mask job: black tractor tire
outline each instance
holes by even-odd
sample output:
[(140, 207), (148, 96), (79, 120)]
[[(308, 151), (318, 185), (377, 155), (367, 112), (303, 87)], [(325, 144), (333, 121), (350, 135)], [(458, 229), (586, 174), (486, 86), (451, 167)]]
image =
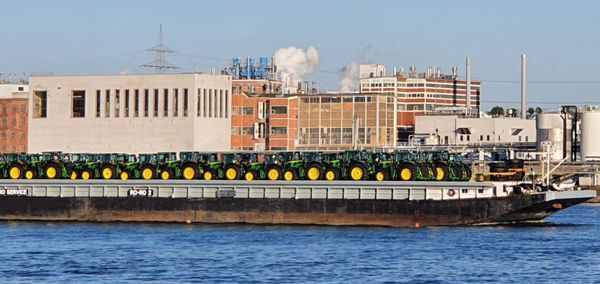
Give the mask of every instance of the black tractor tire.
[[(349, 180), (353, 180), (357, 181), (360, 180), (365, 180), (369, 178), (369, 174), (366, 169), (366, 167), (361, 163), (358, 162), (351, 164), (349, 168), (348, 175)], [(357, 170), (358, 169), (362, 170), (362, 175), (353, 175), (353, 172)]]
[(187, 180), (197, 179), (199, 177), (199, 173), (197, 165), (193, 163), (187, 163), (182, 166), (181, 171), (181, 178)]
[(327, 168), (324, 173), (324, 179), (330, 181), (338, 180), (340, 178), (340, 174), (338, 170), (334, 168)]
[(298, 179), (298, 175), (297, 170), (292, 168), (287, 168), (289, 169), (285, 169), (283, 173), (283, 179), (287, 181), (297, 180)]
[(449, 166), (443, 163), (436, 163), (434, 166), (434, 173), (435, 181), (445, 181), (449, 179)]
[(380, 168), (381, 169), (376, 170), (375, 175), (374, 173), (373, 179), (377, 181), (385, 181), (390, 179), (390, 175), (388, 169), (384, 169)]
[(111, 164), (104, 164), (100, 169), (100, 178), (102, 179), (106, 179), (108, 180), (113, 179), (116, 177), (115, 170), (114, 166)]
[[(149, 164), (147, 165), (142, 166), (141, 171), (141, 178), (145, 180), (147, 180), (154, 179), (156, 176), (156, 168), (152, 165)], [(145, 174), (145, 173), (149, 173), (150, 174)]]
[(217, 178), (216, 172), (214, 170), (210, 169), (206, 169), (203, 173), (202, 178), (205, 180), (213, 180)]
[[(62, 173), (59, 166), (56, 164), (52, 162), (45, 165), (44, 170), (44, 175), (46, 179), (57, 179), (61, 178), (61, 175)], [(52, 174), (48, 175), (49, 171)]]
[[(240, 167), (236, 164), (228, 164), (224, 169), (224, 179), (229, 180), (236, 180), (240, 179), (241, 173)], [(235, 175), (234, 173), (233, 171), (235, 171)]]
[(271, 165), (267, 167), (266, 172), (266, 176), (265, 174), (266, 179), (271, 180), (278, 180), (282, 179), (283, 175), (282, 171), (281, 166), (277, 165)]
[(22, 165), (18, 164), (13, 164), (8, 167), (7, 175), (9, 179), (20, 179), (24, 177), (24, 168)]
[(160, 179), (165, 180), (173, 179), (174, 178), (172, 169), (167, 168), (162, 168), (159, 175)]
[(408, 163), (404, 163), (398, 168), (397, 179), (400, 181), (414, 181), (416, 178), (416, 169), (415, 165)]
[(38, 176), (37, 171), (35, 169), (31, 168), (28, 168), (24, 170), (23, 177), (25, 179), (36, 179)]
[(305, 179), (310, 180), (321, 180), (323, 175), (323, 167), (317, 162), (312, 162), (307, 166), (306, 170)]
[(94, 179), (94, 175), (92, 170), (88, 169), (83, 169), (85, 170), (82, 170), (79, 176), (80, 176), (80, 178), (85, 180)]

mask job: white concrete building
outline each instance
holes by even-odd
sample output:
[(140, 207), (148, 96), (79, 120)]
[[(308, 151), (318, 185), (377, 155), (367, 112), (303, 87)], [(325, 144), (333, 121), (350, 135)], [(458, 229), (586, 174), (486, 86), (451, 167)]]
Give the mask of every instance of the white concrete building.
[(527, 142), (535, 144), (536, 140), (536, 121), (532, 119), (525, 119), (510, 117), (493, 117), (471, 118), (461, 117), (454, 115), (448, 115), (444, 116), (436, 115), (431, 115), (427, 116), (416, 116), (415, 135), (433, 136), (437, 137), (436, 144), (443, 145), (479, 145), (527, 143)]
[(75, 152), (113, 152), (136, 153), (168, 151), (222, 151), (230, 149), (231, 115), (231, 76), (190, 73), (186, 74), (112, 75), (92, 76), (35, 76), (30, 79), (29, 132), (28, 152), (54, 151)]

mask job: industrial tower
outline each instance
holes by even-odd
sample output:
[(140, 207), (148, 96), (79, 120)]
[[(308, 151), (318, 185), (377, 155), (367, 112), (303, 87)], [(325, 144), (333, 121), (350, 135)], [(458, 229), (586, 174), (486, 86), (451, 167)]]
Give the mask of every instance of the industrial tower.
[(141, 67), (145, 67), (154, 68), (157, 73), (164, 73), (168, 69), (178, 69), (180, 68), (170, 63), (166, 60), (165, 56), (167, 52), (175, 52), (164, 45), (163, 35), (162, 28), (162, 24), (160, 24), (160, 30), (159, 35), (158, 44), (151, 48), (145, 50), (147, 51), (151, 51), (156, 53), (156, 59), (153, 61), (146, 64), (141, 65)]

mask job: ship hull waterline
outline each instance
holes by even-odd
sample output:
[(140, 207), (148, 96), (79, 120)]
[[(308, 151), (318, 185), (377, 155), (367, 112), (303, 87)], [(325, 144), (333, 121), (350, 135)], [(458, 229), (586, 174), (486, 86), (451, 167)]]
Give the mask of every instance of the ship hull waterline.
[(548, 200), (543, 193), (532, 195), (516, 195), (504, 197), (452, 200), (361, 200), (333, 199), (249, 199), (227, 198), (157, 198), (135, 197), (126, 198), (116, 197), (41, 197), (7, 196), (0, 198), (0, 220), (45, 221), (121, 222), (170, 222), (193, 223), (226, 223), (361, 226), (419, 227), (430, 226), (448, 226), (514, 222), (539, 221), (554, 213), (590, 199), (581, 197)]

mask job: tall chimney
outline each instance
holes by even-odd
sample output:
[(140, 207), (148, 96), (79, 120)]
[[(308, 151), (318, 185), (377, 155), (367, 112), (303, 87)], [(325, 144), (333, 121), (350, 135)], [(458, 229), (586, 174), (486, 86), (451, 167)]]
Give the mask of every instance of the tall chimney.
[(526, 119), (527, 105), (527, 59), (526, 54), (522, 54), (521, 57), (521, 119)]
[(470, 110), (471, 108), (471, 68), (470, 59), (468, 56), (466, 59), (466, 102), (467, 110)]

